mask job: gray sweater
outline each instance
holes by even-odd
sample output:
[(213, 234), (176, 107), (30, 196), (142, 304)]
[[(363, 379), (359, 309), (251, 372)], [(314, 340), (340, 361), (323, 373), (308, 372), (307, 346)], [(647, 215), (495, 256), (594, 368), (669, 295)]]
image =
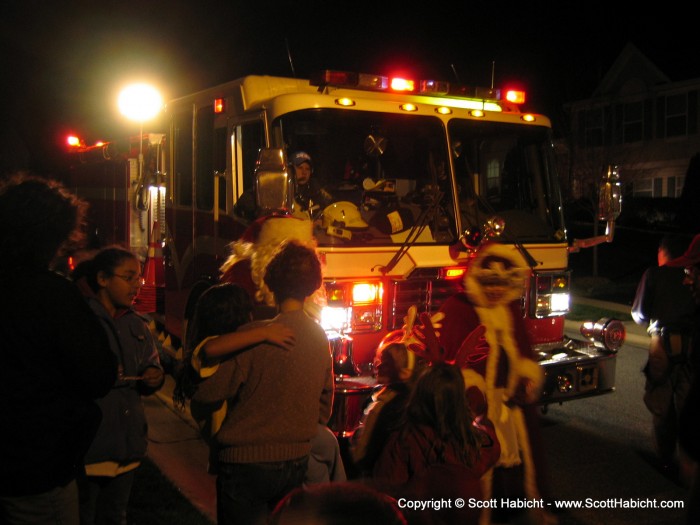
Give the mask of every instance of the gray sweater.
[(201, 403), (212, 403), (227, 400), (228, 408), (223, 425), (215, 437), (219, 451), (219, 461), (230, 463), (275, 462), (296, 459), (309, 454), (311, 439), (317, 434), (317, 424), (327, 424), (332, 408), (334, 385), (331, 354), (328, 340), (322, 328), (301, 310), (278, 314), (272, 321), (257, 321), (241, 327), (240, 331), (270, 322), (282, 323), (295, 330), (296, 346), (290, 351), (268, 344), (261, 344), (224, 360), (214, 374), (200, 383), (192, 399)]

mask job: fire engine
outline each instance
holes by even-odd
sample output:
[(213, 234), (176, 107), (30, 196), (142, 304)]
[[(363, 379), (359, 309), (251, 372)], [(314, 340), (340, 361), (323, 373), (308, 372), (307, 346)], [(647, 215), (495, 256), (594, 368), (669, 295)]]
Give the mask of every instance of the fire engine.
[[(311, 221), (323, 265), (327, 304), (321, 317), (333, 346), (340, 395), (365, 394), (376, 347), (387, 334), (401, 328), (410, 305), (420, 312), (435, 313), (449, 296), (462, 290), (466, 264), (480, 240), (495, 237), (521, 253), (533, 269), (522, 299), (522, 314), (547, 379), (540, 403), (546, 405), (614, 391), (616, 353), (625, 340), (622, 323), (608, 318), (584, 324), (580, 341), (564, 335), (565, 318), (570, 306), (569, 254), (601, 242), (611, 242), (621, 202), (619, 175), (612, 165), (601, 176), (599, 221), (606, 221), (606, 235), (582, 240), (569, 239), (564, 221), (563, 204), (554, 160), (550, 120), (545, 115), (523, 112), (524, 92), (463, 86), (435, 80), (414, 80), (328, 70), (305, 79), (252, 75), (174, 100), (165, 105), (158, 133), (142, 133), (134, 139), (76, 148), (69, 186), (91, 203), (91, 232), (96, 244), (121, 243), (150, 259), (139, 308), (151, 312), (168, 336), (168, 345), (176, 352), (184, 337), (184, 327), (201, 292), (218, 280), (220, 266), (229, 254), (229, 244), (243, 235), (251, 219), (235, 207), (245, 191), (256, 190), (254, 217), (267, 213), (300, 215)], [(313, 177), (333, 198), (333, 205), (302, 210), (294, 201), (295, 181), (288, 159), (299, 150), (312, 156)]]

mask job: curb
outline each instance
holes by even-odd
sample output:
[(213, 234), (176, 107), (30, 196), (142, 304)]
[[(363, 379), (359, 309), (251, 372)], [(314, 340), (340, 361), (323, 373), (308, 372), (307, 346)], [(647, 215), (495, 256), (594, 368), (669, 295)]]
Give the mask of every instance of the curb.
[(183, 411), (173, 405), (172, 390), (175, 381), (166, 373), (166, 381), (162, 389), (152, 396), (147, 396), (143, 400), (147, 416), (149, 441), (147, 456), (161, 472), (190, 503), (201, 512), (211, 524), (216, 524), (216, 477), (208, 473), (209, 447), (202, 438), (198, 427), (189, 414), (189, 410)]

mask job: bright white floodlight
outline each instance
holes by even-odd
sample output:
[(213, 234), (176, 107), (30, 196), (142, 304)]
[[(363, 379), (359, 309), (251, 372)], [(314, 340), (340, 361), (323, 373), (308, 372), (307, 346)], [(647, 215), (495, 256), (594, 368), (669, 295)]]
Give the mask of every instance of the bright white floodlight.
[(163, 101), (159, 92), (151, 86), (146, 84), (134, 84), (125, 88), (120, 94), (118, 98), (118, 106), (121, 113), (128, 118), (139, 122), (143, 122), (156, 116), (163, 106)]

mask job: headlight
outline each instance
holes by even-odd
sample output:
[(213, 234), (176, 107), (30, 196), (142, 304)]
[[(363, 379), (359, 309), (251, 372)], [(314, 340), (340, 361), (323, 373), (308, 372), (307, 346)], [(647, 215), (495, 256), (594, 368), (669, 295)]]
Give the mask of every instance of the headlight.
[(554, 273), (540, 272), (536, 272), (532, 278), (530, 290), (530, 315), (537, 318), (545, 318), (565, 315), (569, 312), (570, 306), (570, 296), (569, 287), (570, 279), (569, 272), (558, 272)]
[(364, 282), (342, 282), (326, 283), (327, 306), (323, 308), (321, 325), (327, 330), (334, 330), (340, 333), (365, 333), (380, 330), (382, 321), (382, 306), (383, 288), (381, 282), (376, 281)]

